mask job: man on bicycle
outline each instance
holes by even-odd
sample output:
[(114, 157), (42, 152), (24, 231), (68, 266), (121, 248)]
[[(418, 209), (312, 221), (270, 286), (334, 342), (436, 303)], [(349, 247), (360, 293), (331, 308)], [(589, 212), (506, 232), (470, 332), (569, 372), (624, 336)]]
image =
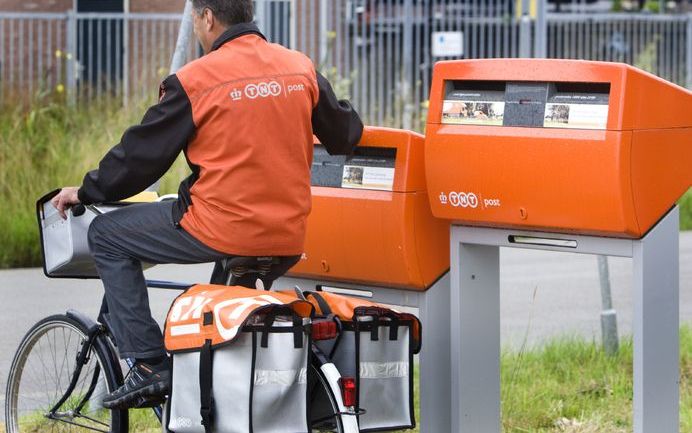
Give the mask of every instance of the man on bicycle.
[(310, 177), (314, 133), (331, 154), (350, 154), (359, 141), (364, 125), (348, 101), (338, 101), (328, 81), (318, 73), (305, 55), (268, 42), (253, 22), (253, 0), (193, 0), (194, 32), (206, 54), (165, 79), (160, 88), (160, 101), (146, 112), (141, 124), (131, 127), (101, 161), (98, 169), (87, 173), (81, 187), (64, 188), (52, 201), (63, 217), (69, 206), (121, 200), (145, 189), (165, 173), (182, 150), (193, 174), (181, 183), (177, 201), (131, 205), (97, 217), (88, 229), (90, 248), (105, 289), (108, 319), (122, 358), (135, 358), (135, 363), (123, 386), (103, 399), (106, 408), (148, 407), (161, 403), (169, 388), (170, 368), (160, 328), (151, 316), (141, 263), (199, 263), (217, 261), (232, 256), (257, 256), (290, 257), (289, 267), (303, 251), (307, 215), (311, 206)]

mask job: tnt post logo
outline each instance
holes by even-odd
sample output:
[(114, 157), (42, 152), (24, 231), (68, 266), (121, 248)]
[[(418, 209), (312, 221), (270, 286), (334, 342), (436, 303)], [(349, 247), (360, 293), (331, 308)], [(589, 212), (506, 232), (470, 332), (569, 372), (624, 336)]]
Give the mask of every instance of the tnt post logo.
[(473, 208), (477, 208), (479, 204), (479, 199), (475, 193), (459, 192), (451, 192), (447, 195), (441, 192), (440, 199), (441, 204), (447, 204), (448, 201), (452, 207)]
[(274, 81), (269, 82), (251, 83), (246, 85), (244, 89), (244, 93), (247, 98), (253, 100), (259, 97), (261, 98), (276, 97), (280, 95), (283, 91), (282, 86), (278, 82)]

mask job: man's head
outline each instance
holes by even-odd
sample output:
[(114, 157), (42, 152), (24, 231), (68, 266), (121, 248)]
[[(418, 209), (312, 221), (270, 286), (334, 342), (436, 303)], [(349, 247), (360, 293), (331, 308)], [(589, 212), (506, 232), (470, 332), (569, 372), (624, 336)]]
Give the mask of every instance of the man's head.
[(252, 22), (254, 13), (252, 0), (192, 0), (193, 10), (193, 28), (195, 34), (203, 48), (206, 54), (210, 51), (214, 41), (231, 25), (242, 23)]

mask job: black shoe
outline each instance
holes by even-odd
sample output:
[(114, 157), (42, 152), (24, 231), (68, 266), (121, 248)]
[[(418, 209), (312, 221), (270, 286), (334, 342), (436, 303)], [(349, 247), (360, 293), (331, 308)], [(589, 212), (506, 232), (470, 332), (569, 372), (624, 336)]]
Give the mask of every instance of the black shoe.
[(170, 377), (170, 370), (167, 362), (159, 366), (154, 366), (144, 363), (136, 363), (130, 370), (122, 386), (105, 397), (103, 401), (103, 407), (109, 409), (123, 409), (153, 407), (163, 404), (169, 391)]

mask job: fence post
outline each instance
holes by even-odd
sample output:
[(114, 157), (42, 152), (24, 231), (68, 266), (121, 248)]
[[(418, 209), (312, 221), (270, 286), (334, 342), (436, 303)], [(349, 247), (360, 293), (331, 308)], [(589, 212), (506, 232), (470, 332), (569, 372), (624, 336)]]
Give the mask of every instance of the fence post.
[(692, 89), (692, 13), (688, 13), (687, 16), (686, 46), (686, 83), (688, 89)]
[(599, 255), (598, 260), (599, 274), (602, 302), (601, 322), (602, 334), (602, 341), (605, 352), (609, 355), (615, 355), (618, 351), (619, 343), (618, 338), (616, 309), (613, 309), (609, 271), (608, 260), (606, 256)]
[(76, 99), (77, 63), (80, 59), (77, 58), (77, 21), (76, 12), (72, 10), (67, 11), (66, 28), (66, 56), (67, 60), (66, 65), (66, 86), (68, 94), (68, 100), (73, 103)]
[(547, 7), (546, 0), (537, 0), (537, 14), (535, 22), (534, 47), (534, 57), (539, 58), (547, 58), (547, 30), (546, 11)]
[(530, 4), (529, 0), (522, 0), (522, 9), (520, 23), (519, 57), (531, 57), (531, 29)]

